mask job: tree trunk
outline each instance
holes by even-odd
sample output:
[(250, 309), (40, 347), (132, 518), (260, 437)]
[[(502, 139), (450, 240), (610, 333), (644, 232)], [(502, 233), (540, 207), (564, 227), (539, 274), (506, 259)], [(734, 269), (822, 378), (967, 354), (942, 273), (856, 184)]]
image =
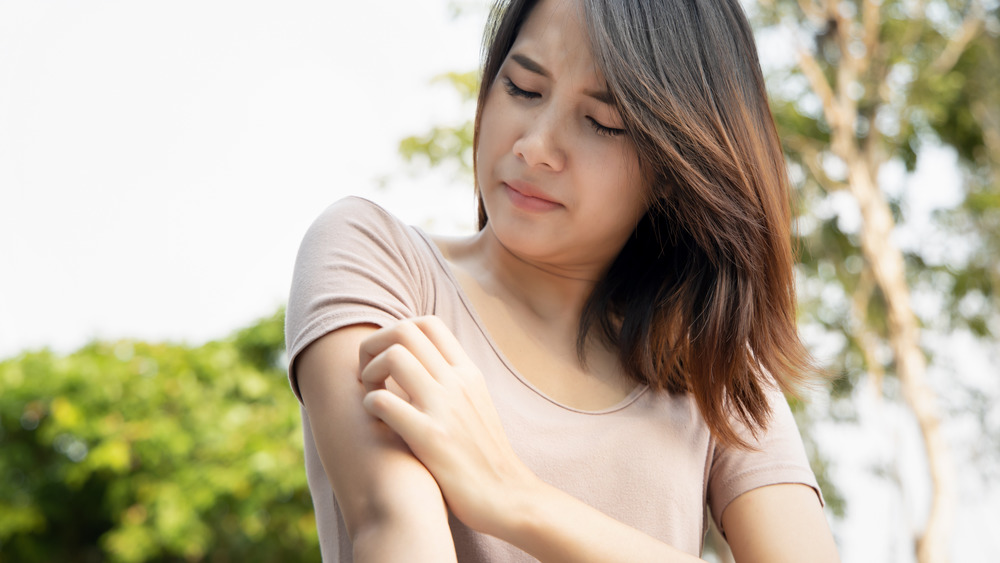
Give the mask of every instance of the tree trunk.
[(920, 346), (918, 322), (910, 306), (910, 292), (906, 281), (905, 268), (902, 254), (891, 238), (894, 223), (889, 206), (874, 182), (877, 171), (870, 170), (860, 155), (853, 155), (852, 161), (848, 161), (849, 189), (858, 201), (862, 218), (861, 237), (861, 248), (887, 304), (889, 341), (896, 361), (896, 373), (899, 378), (904, 397), (917, 419), (926, 451), (933, 490), (927, 524), (921, 536), (915, 541), (918, 563), (944, 563), (948, 561), (948, 549), (955, 509), (955, 481), (949, 449), (940, 427), (940, 418), (934, 393), (926, 381), (926, 359)]
[[(875, 285), (881, 290), (888, 308), (888, 336), (903, 394), (919, 425), (926, 453), (932, 486), (931, 503), (925, 528), (915, 542), (917, 561), (921, 563), (947, 563), (952, 524), (955, 511), (955, 479), (948, 446), (941, 430), (936, 395), (926, 382), (926, 359), (921, 348), (919, 325), (910, 303), (910, 295), (902, 253), (892, 240), (894, 222), (888, 202), (878, 188), (877, 177), (882, 159), (878, 156), (877, 130), (873, 124), (867, 143), (859, 146), (855, 125), (858, 115), (857, 98), (850, 96), (850, 89), (865, 71), (872, 70), (872, 60), (866, 57), (881, 50), (879, 35), (879, 11), (876, 1), (866, 0), (863, 7), (865, 55), (855, 55), (849, 47), (852, 21), (846, 18), (838, 0), (825, 0), (822, 12), (835, 23), (830, 29), (841, 56), (833, 84), (822, 71), (816, 59), (806, 50), (800, 49), (800, 67), (823, 105), (824, 115), (830, 128), (831, 151), (846, 163), (849, 190), (857, 201), (862, 219), (860, 237), (861, 250), (871, 270)], [(881, 71), (868, 78), (872, 85), (885, 82)], [(815, 12), (814, 4), (800, 0), (805, 13)]]

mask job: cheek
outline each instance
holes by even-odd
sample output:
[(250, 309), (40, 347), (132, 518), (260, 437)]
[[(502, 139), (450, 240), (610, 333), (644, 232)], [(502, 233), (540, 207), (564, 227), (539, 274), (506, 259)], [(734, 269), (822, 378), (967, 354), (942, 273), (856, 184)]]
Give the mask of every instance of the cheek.
[(640, 161), (638, 153), (630, 141), (622, 150), (622, 158), (624, 163), (621, 169), (626, 183), (635, 194), (643, 200), (644, 204), (648, 205), (651, 197), (651, 183), (646, 169)]
[(641, 216), (648, 207), (650, 199), (650, 187), (634, 150), (629, 146), (623, 146), (611, 152), (604, 161), (599, 171), (607, 185), (613, 186), (611, 190), (614, 194), (622, 211), (627, 212), (633, 210)]
[(491, 96), (484, 105), (479, 122), (478, 139), (476, 150), (474, 157), (476, 165), (477, 180), (481, 180), (483, 174), (487, 174), (496, 157), (497, 147), (499, 143), (497, 136), (498, 130), (496, 105)]
[(480, 143), (485, 138), (494, 139), (503, 132), (505, 124), (510, 121), (511, 113), (506, 106), (506, 97), (499, 92), (500, 88), (494, 85), (484, 104), (480, 121)]

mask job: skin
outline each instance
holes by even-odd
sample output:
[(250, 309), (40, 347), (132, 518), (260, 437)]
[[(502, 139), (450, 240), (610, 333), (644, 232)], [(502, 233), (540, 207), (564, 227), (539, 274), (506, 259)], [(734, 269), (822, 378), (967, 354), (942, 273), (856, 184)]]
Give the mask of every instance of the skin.
[[(384, 328), (353, 326), (330, 333), (307, 348), (297, 363), (298, 379), (318, 449), (353, 541), (356, 562), (455, 561), (447, 520), (447, 509), (469, 527), (507, 541), (542, 561), (675, 562), (698, 560), (617, 521), (538, 479), (516, 456), (504, 433), (481, 373), (446, 326), (436, 317), (421, 317)], [(575, 4), (564, 0), (542, 0), (525, 23), (488, 96), (482, 119), (477, 171), (489, 219), (486, 229), (470, 239), (437, 242), (456, 276), (492, 335), (520, 372), (550, 397), (570, 406), (594, 410), (617, 403), (632, 389), (611, 351), (596, 342), (588, 344), (588, 366), (580, 365), (574, 348), (581, 309), (596, 281), (623, 245), (648, 203), (635, 152), (623, 135), (612, 134), (621, 124), (613, 107), (601, 100), (604, 84), (593, 63)], [(836, 549), (814, 491), (802, 485), (775, 485), (743, 493), (721, 515), (734, 554), (738, 562), (837, 561)]]
[[(519, 260), (547, 274), (582, 281), (581, 288), (589, 290), (618, 253), (648, 207), (648, 188), (640, 172), (636, 151), (622, 129), (621, 119), (609, 101), (604, 82), (596, 68), (572, 2), (557, 1), (537, 7), (523, 26), (490, 91), (483, 110), (477, 158), (477, 181), (490, 222), (477, 241), (479, 252), (494, 252), (494, 258)], [(552, 207), (537, 211), (520, 205), (516, 190), (526, 190), (552, 202)], [(511, 268), (504, 263), (496, 268)]]
[(403, 441), (385, 425), (368, 414), (361, 405), (366, 391), (358, 379), (361, 371), (358, 351), (363, 341), (376, 330), (374, 326), (354, 325), (328, 334), (311, 344), (296, 361), (296, 371), (302, 397), (311, 422), (314, 439), (325, 470), (341, 509), (357, 562), (455, 562), (456, 558), (447, 519), (447, 510), (439, 487), (424, 465), (411, 454)]

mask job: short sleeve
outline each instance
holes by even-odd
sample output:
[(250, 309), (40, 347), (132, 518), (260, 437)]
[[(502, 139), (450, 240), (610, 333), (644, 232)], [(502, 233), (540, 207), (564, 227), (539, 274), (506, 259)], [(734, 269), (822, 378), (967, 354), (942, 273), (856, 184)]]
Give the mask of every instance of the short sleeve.
[(373, 203), (360, 198), (350, 197), (339, 201), (325, 210), (308, 229), (300, 246), (296, 260), (286, 313), (285, 332), (289, 379), (296, 396), (301, 400), (294, 369), (298, 354), (321, 336), (345, 326), (368, 323), (385, 326), (397, 320), (417, 316), (427, 309), (424, 265), (420, 258), (410, 228)]
[(815, 477), (809, 465), (807, 456), (793, 416), (787, 402), (779, 390), (774, 389), (768, 392), (771, 416), (767, 429), (756, 441), (746, 429), (741, 435), (755, 448), (748, 450), (716, 444), (709, 472), (708, 493), (708, 503), (718, 529), (724, 533), (721, 520), (724, 509), (741, 494), (763, 486), (788, 483), (804, 484), (814, 489), (822, 506), (824, 501)]

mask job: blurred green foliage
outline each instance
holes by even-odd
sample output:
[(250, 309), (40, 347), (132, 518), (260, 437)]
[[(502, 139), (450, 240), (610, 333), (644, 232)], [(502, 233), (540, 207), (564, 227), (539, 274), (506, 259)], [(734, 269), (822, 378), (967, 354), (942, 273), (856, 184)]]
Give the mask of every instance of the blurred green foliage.
[[(427, 133), (407, 137), (399, 142), (398, 149), (400, 154), (407, 163), (413, 163), (424, 160), (432, 167), (444, 165), (452, 165), (456, 168), (455, 175), (457, 179), (468, 180), (472, 178), (473, 170), (473, 150), (474, 122), (470, 119), (458, 124), (433, 126)], [(446, 84), (459, 95), (460, 102), (472, 113), (479, 86), (479, 71), (467, 72), (450, 72), (437, 77), (431, 82)]]
[[(906, 183), (879, 178), (897, 228), (912, 233), (904, 250), (908, 284), (914, 299), (939, 305), (916, 311), (926, 334), (946, 335), (964, 331), (982, 340), (987, 347), (1000, 333), (1000, 2), (929, 0), (924, 7), (898, 0), (873, 3), (878, 13), (865, 16), (863, 3), (839, 0), (826, 4), (788, 0), (763, 0), (748, 9), (758, 33), (797, 30), (832, 87), (840, 86), (846, 50), (858, 59), (859, 76), (850, 84), (857, 107), (854, 145), (870, 169), (906, 170)], [(827, 368), (841, 377), (833, 384), (834, 399), (852, 400), (857, 384), (877, 372), (875, 388), (893, 400), (900, 397), (891, 350), (885, 298), (871, 281), (871, 268), (860, 249), (859, 222), (850, 220), (858, 206), (846, 197), (846, 164), (834, 154), (822, 102), (795, 64), (773, 69), (769, 78), (774, 113), (796, 188), (798, 245), (801, 249), (800, 309), (803, 324), (812, 324), (840, 343)], [(959, 183), (934, 186), (937, 194), (917, 193), (911, 180), (930, 171), (917, 170), (930, 148), (945, 149), (956, 156)], [(865, 25), (877, 25), (871, 46), (863, 43)], [(939, 207), (927, 218), (918, 211), (929, 200)], [(965, 405), (948, 406), (956, 417), (966, 414)], [(845, 19), (828, 18), (823, 9), (832, 9)], [(854, 409), (842, 403), (837, 410), (850, 416)]]
[(199, 346), (134, 341), (94, 342), (65, 357), (45, 350), (24, 353), (0, 365), (0, 562), (109, 561), (126, 563), (180, 561), (288, 561), (319, 560), (316, 528), (305, 475), (298, 404), (288, 387), (283, 364), (283, 310), (228, 337)]

